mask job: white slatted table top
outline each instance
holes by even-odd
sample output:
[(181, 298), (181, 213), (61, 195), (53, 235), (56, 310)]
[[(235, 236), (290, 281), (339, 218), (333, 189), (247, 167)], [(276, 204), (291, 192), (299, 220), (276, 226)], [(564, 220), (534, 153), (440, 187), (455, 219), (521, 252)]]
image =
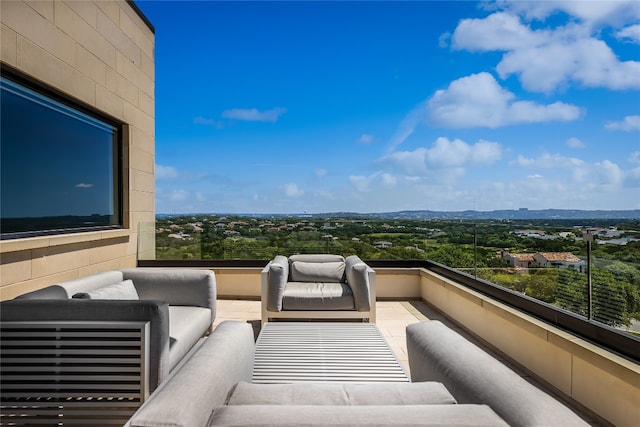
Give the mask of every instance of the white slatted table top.
[(328, 381), (349, 382), (409, 382), (408, 377), (393, 352), (375, 324), (366, 323), (312, 322), (273, 322), (264, 324), (257, 341), (254, 363), (253, 383), (262, 383), (324, 382)]

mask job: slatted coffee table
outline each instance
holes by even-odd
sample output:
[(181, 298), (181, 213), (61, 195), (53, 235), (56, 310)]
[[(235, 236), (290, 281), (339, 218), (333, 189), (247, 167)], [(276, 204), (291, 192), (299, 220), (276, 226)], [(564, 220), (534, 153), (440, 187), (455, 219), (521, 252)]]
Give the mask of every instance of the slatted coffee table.
[(254, 363), (253, 383), (262, 383), (325, 382), (329, 381), (350, 382), (409, 382), (408, 377), (393, 352), (375, 324), (365, 323), (311, 322), (271, 322), (263, 325), (257, 341)]

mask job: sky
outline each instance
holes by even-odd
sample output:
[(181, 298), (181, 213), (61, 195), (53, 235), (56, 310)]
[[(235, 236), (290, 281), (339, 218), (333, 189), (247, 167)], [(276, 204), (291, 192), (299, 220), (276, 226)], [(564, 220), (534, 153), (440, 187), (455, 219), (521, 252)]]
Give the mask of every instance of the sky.
[(139, 0), (135, 1), (155, 27), (156, 176), (156, 213), (268, 213), (385, 212), (408, 210), (445, 211), (515, 209), (640, 209), (640, 3), (636, 1), (509, 1), (315, 2), (297, 1), (273, 2), (163, 1)]

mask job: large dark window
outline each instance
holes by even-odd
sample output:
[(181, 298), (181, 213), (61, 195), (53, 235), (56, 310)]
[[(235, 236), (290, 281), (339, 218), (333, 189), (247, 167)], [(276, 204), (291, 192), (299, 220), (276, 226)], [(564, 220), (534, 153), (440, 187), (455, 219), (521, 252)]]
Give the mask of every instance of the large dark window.
[(82, 110), (70, 102), (55, 98), (43, 90), (3, 75), (1, 79), (0, 190), (0, 230), (2, 239), (120, 227), (122, 223), (120, 180), (121, 172), (121, 126), (108, 119)]

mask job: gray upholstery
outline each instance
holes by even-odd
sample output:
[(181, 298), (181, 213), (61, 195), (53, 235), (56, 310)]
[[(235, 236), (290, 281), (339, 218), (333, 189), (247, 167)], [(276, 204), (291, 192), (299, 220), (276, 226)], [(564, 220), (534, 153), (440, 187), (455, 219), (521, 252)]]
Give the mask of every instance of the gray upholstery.
[(92, 299), (124, 300), (138, 300), (139, 297), (135, 288), (131, 280), (126, 280), (112, 284), (87, 292), (81, 292), (74, 295), (73, 298)]
[(286, 257), (278, 255), (271, 261), (267, 267), (268, 283), (268, 293), (266, 296), (266, 303), (269, 310), (274, 311), (282, 311), (282, 300), (281, 296), (284, 291), (285, 286), (288, 281), (289, 275), (289, 262)]
[(210, 310), (211, 324), (216, 318), (216, 279), (212, 271), (206, 270), (147, 268), (122, 269), (123, 278), (132, 280), (141, 299), (157, 299), (167, 301), (170, 305), (183, 306), (194, 306), (207, 308)]
[(494, 358), (439, 321), (427, 321), (407, 326), (406, 333), (408, 354), (412, 381), (441, 381), (460, 403), (487, 404), (510, 425), (523, 427), (584, 426), (589, 425), (569, 409), (558, 401), (531, 384)]
[(297, 254), (295, 255), (291, 255), (288, 259), (290, 263), (297, 261), (308, 262), (322, 263), (329, 262), (343, 262), (345, 261), (344, 257), (340, 255), (330, 254)]
[(348, 284), (339, 282), (331, 283), (321, 283), (313, 282), (309, 283), (301, 282), (287, 282), (282, 293), (282, 310), (355, 310), (352, 290)]
[[(59, 299), (67, 299), (78, 293), (89, 292), (111, 284), (123, 281), (124, 279), (122, 272), (118, 271), (106, 271), (54, 285), (35, 291), (18, 296), (16, 299), (48, 299), (52, 298)], [(152, 298), (144, 298), (147, 299), (154, 299)]]
[(175, 374), (172, 378), (155, 391), (151, 397), (134, 415), (127, 424), (134, 427), (169, 426), (199, 427), (205, 426), (214, 409), (223, 406), (234, 386), (240, 381), (250, 381), (252, 372), (254, 348), (253, 330), (250, 324), (232, 321), (225, 321), (220, 324), (193, 355)]
[(152, 390), (165, 378), (169, 371), (169, 306), (165, 302), (159, 301), (88, 300), (76, 299), (15, 299), (3, 302), (0, 306), (0, 318), (1, 322), (10, 321), (145, 321), (150, 322), (149, 345), (150, 354), (155, 355), (149, 359), (149, 385)]
[(173, 306), (169, 305), (169, 331), (170, 339), (169, 370), (172, 370), (183, 358), (193, 346), (211, 326), (210, 314), (210, 310), (207, 308), (188, 306)]
[[(2, 319), (7, 321), (24, 320), (57, 321), (67, 320), (82, 321), (115, 321), (150, 320), (149, 390), (154, 390), (187, 353), (210, 328), (215, 319), (216, 305), (216, 290), (215, 275), (210, 270), (140, 268), (103, 272), (50, 286), (18, 297), (14, 300), (3, 302), (1, 306)], [(117, 286), (128, 280), (132, 280), (135, 290), (124, 291)], [(74, 299), (74, 295), (100, 299)], [(132, 300), (136, 293), (140, 300)]]
[(368, 277), (368, 267), (358, 256), (348, 256), (345, 262), (346, 279), (353, 293), (355, 307), (360, 311), (369, 311), (372, 303), (369, 297), (370, 293)]
[(334, 262), (311, 262), (295, 261), (290, 263), (290, 280), (294, 282), (320, 282), (324, 281), (333, 282), (340, 282), (344, 281), (345, 266), (344, 261)]
[(284, 407), (272, 405), (234, 406), (225, 406), (214, 411), (210, 426), (253, 426), (293, 427), (332, 426), (372, 427), (381, 426), (436, 426), (440, 427), (485, 426), (509, 426), (487, 406), (479, 405), (448, 405), (403, 405), (357, 406), (321, 406), (293, 405)]
[[(270, 317), (304, 317), (299, 312), (313, 312), (313, 317), (331, 317), (340, 318), (341, 315), (352, 318), (363, 318), (375, 322), (375, 272), (358, 257), (354, 255), (345, 258), (340, 255), (320, 254), (301, 254), (288, 257), (277, 256), (262, 270), (262, 301), (263, 323)], [(344, 313), (329, 313), (340, 311)], [(347, 315), (343, 312), (352, 312)]]
[(433, 382), (407, 383), (376, 383), (368, 384), (346, 383), (304, 383), (282, 384), (257, 384), (241, 382), (236, 387), (228, 403), (230, 405), (351, 405), (355, 406), (366, 405), (408, 405), (431, 404), (455, 404), (456, 400), (441, 383)]

